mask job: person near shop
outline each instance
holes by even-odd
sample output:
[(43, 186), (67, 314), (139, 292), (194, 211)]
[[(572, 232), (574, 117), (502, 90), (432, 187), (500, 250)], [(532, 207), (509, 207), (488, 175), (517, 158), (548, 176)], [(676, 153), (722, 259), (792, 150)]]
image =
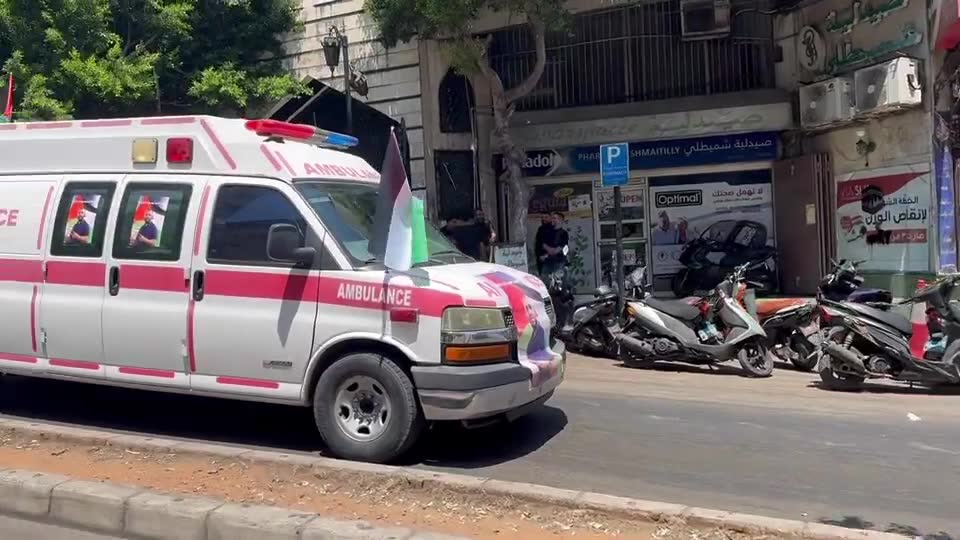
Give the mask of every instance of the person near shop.
[(552, 272), (559, 266), (565, 266), (567, 262), (567, 258), (569, 239), (569, 233), (563, 228), (564, 218), (563, 214), (559, 212), (554, 212), (551, 217), (551, 227), (545, 236), (543, 244), (544, 255), (541, 256), (543, 263), (540, 274)]
[(553, 227), (550, 214), (545, 214), (541, 216), (541, 223), (536, 232), (534, 243), (534, 254), (535, 254), (537, 270), (538, 274), (542, 274), (542, 269), (545, 258), (546, 252), (544, 248), (547, 236)]
[(489, 251), (490, 247), (496, 240), (496, 234), (487, 218), (483, 209), (479, 208), (475, 211), (472, 225), (473, 229), (473, 236), (471, 240), (479, 243), (473, 249), (481, 255), (481, 257), (474, 257), (480, 260), (489, 260)]

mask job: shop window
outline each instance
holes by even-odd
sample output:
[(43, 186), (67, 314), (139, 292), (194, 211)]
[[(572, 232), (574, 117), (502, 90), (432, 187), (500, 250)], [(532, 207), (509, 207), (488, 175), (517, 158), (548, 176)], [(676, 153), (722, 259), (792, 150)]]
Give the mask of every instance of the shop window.
[(470, 133), (472, 125), (472, 110), (474, 103), (472, 86), (467, 78), (454, 72), (453, 70), (449, 70), (440, 83), (439, 92), (439, 106), (440, 130), (444, 133)]
[(441, 220), (460, 219), (469, 219), (473, 214), (476, 189), (474, 175), (474, 160), (472, 151), (453, 151), (437, 150), (435, 154), (435, 173), (439, 196), (439, 216)]

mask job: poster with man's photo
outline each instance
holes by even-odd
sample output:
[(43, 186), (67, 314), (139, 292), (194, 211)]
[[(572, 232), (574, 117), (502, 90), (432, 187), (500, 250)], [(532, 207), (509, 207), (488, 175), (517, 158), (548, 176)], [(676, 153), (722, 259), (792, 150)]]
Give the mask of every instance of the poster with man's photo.
[[(774, 245), (772, 194), (772, 175), (770, 169), (650, 178), (650, 238), (652, 257), (652, 275), (659, 280), (669, 278), (684, 267), (678, 260), (686, 243), (701, 237), (715, 240), (721, 244), (757, 244), (761, 239), (736, 237), (746, 235), (766, 234), (766, 245)], [(708, 255), (711, 262), (719, 263), (725, 255), (722, 251)]]
[(934, 216), (931, 211), (931, 177), (929, 164), (922, 164), (882, 168), (846, 174), (837, 177), (837, 212), (838, 258), (864, 261), (861, 269), (902, 272), (924, 272), (929, 270), (930, 259), (929, 236)]
[(156, 196), (152, 197), (144, 195), (140, 198), (134, 213), (129, 242), (131, 247), (150, 248), (159, 246), (163, 227), (164, 219), (170, 200), (169, 196)]
[(83, 245), (90, 244), (94, 241), (93, 233), (102, 196), (98, 194), (78, 194), (73, 199), (68, 211), (64, 233), (64, 244)]

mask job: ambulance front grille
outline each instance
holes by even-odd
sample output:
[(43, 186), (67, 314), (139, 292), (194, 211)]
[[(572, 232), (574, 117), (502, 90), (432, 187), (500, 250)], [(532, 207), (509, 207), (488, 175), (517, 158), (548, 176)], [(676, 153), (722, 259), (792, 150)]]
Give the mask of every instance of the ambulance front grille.
[(506, 309), (505, 311), (504, 309), (504, 318), (507, 328), (514, 326), (515, 323), (513, 315), (511, 310), (510, 309)]
[(551, 298), (545, 298), (545, 310), (549, 317), (550, 322), (552, 327), (556, 325), (556, 318), (554, 306)]

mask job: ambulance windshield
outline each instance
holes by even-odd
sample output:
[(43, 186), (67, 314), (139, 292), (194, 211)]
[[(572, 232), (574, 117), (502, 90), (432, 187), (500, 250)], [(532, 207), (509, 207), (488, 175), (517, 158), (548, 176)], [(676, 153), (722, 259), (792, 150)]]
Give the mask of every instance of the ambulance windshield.
[[(378, 185), (314, 180), (295, 182), (296, 186), (329, 231), (357, 265), (372, 264), (378, 262), (378, 258), (369, 251), (369, 242), (374, 232), (374, 222), (378, 198)], [(463, 254), (427, 219), (426, 227), (429, 261), (426, 265), (452, 264), (473, 261)]]

